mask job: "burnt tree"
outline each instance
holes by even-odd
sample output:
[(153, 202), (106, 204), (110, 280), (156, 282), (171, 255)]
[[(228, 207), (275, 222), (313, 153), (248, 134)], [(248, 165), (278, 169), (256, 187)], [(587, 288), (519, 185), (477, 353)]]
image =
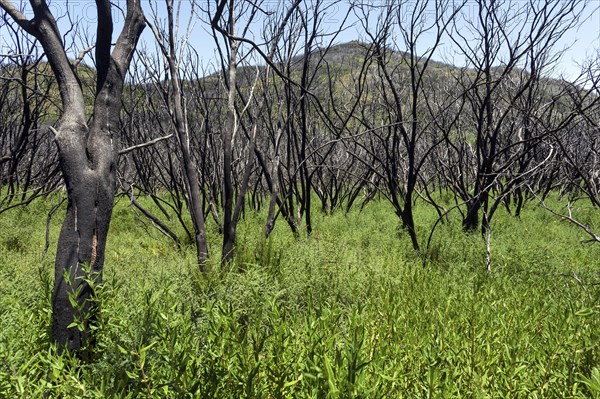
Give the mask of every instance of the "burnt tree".
[[(86, 325), (93, 312), (93, 290), (85, 273), (91, 272), (96, 284), (101, 283), (105, 248), (114, 199), (119, 119), (122, 92), (126, 73), (139, 37), (145, 26), (140, 0), (128, 0), (123, 29), (113, 48), (112, 42), (113, 26), (110, 0), (96, 0), (98, 22), (95, 47), (96, 75), (96, 91), (92, 117), (88, 120), (86, 115), (82, 87), (72, 65), (67, 56), (57, 24), (45, 0), (30, 0), (34, 16), (31, 20), (8, 0), (0, 0), (0, 5), (25, 31), (39, 40), (58, 84), (62, 103), (62, 112), (53, 130), (59, 154), (59, 161), (68, 196), (68, 207), (59, 237), (55, 266), (55, 280), (52, 301), (52, 337), (61, 349), (76, 352), (86, 347), (91, 332)], [(76, 298), (76, 307), (71, 304), (70, 298)]]

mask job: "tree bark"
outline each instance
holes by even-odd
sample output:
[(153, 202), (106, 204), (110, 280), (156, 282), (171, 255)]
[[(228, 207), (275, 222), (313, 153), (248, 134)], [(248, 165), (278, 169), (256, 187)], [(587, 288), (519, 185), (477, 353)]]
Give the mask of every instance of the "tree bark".
[(228, 102), (227, 121), (226, 126), (222, 133), (223, 147), (223, 239), (221, 260), (224, 265), (233, 259), (233, 254), (235, 239), (235, 227), (233, 219), (233, 210), (234, 190), (232, 176), (233, 146), (232, 142), (237, 128), (237, 117), (235, 105), (236, 90), (237, 84), (236, 78), (237, 70), (237, 58), (238, 44), (237, 40), (233, 38), (235, 25), (234, 12), (235, 1), (231, 0), (229, 3), (229, 39), (230, 53), (228, 71)]
[(479, 211), (481, 207), (481, 203), (478, 198), (474, 198), (466, 202), (467, 210), (462, 222), (463, 230), (466, 232), (473, 232), (478, 229), (479, 223)]
[(60, 165), (67, 191), (68, 201), (67, 213), (59, 236), (55, 266), (55, 280), (52, 301), (52, 337), (59, 349), (84, 355), (82, 349), (89, 349), (91, 345), (89, 324), (94, 318), (93, 305), (94, 287), (101, 282), (105, 248), (114, 199), (117, 147), (116, 137), (124, 78), (140, 35), (145, 25), (139, 0), (128, 0), (124, 27), (111, 54), (113, 24), (111, 14), (111, 4), (109, 0), (96, 0), (98, 19), (96, 46), (97, 83), (93, 117), (89, 127), (86, 119), (83, 90), (67, 57), (56, 21), (44, 0), (30, 0), (35, 17), (30, 21), (8, 0), (0, 0), (0, 6), (27, 32), (39, 39), (58, 83), (63, 109), (56, 129), (52, 128), (58, 149)]

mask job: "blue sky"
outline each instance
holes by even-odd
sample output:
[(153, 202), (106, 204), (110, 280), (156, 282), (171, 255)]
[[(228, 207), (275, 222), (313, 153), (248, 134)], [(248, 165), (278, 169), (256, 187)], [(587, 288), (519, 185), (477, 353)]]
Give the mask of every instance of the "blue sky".
[[(554, 72), (555, 77), (561, 74), (567, 77), (574, 77), (579, 71), (578, 65), (587, 58), (598, 54), (600, 43), (600, 0), (592, 0), (587, 8), (584, 20), (561, 39), (559, 48), (568, 48)], [(89, 32), (87, 40), (91, 41), (95, 30), (95, 4), (93, 0), (52, 0), (49, 5), (54, 14), (61, 17), (59, 25), (64, 33), (72, 23), (78, 24), (81, 30)], [(214, 64), (215, 56), (214, 42), (208, 33), (209, 27), (206, 18), (200, 19), (194, 17), (194, 24), (190, 39), (190, 43), (199, 54), (204, 65)], [(332, 0), (325, 0), (324, 4), (327, 8), (323, 21), (323, 30), (333, 30), (339, 26), (347, 9), (349, 0), (338, 1)], [(355, 15), (351, 15), (344, 31), (337, 37), (336, 42), (340, 43), (364, 38), (361, 25)], [(11, 43), (4, 22), (0, 22), (0, 54), (5, 54), (11, 51)], [(450, 40), (446, 39), (434, 59), (447, 60), (454, 50)], [(186, 25), (192, 12), (190, 0), (182, 0), (181, 5), (181, 26)], [(158, 4), (159, 17), (163, 16), (162, 1), (144, 0), (143, 7), (148, 17), (152, 9), (151, 4)], [(267, 0), (262, 3), (262, 8), (268, 10), (281, 10), (282, 5), (277, 0)], [(152, 42), (153, 38), (148, 28), (141, 39), (149, 47), (153, 47)], [(114, 15), (117, 31), (124, 17), (115, 8)], [(85, 38), (77, 43), (70, 56), (74, 56), (84, 45)], [(198, 0), (198, 4), (215, 6), (216, 0)], [(465, 16), (476, 6), (474, 1), (468, 1)], [(382, 4), (384, 0), (367, 0), (372, 5)], [(255, 38), (259, 39), (259, 31), (253, 31)], [(124, 0), (116, 0), (117, 4), (124, 5)], [(513, 6), (518, 7), (519, 1), (513, 1)], [(13, 0), (18, 5), (23, 0)], [(26, 2), (23, 2), (26, 11)], [(206, 15), (199, 11), (198, 14)]]

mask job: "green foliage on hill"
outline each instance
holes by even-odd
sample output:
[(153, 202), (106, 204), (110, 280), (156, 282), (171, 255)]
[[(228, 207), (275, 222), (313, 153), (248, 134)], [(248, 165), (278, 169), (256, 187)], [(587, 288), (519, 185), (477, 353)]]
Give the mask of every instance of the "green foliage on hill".
[[(330, 97), (328, 91), (330, 78), (334, 92), (331, 97), (343, 102), (356, 94), (354, 85), (368, 52), (368, 45), (357, 41), (345, 42), (326, 49), (319, 49), (312, 52), (310, 64), (311, 72), (314, 76), (308, 88), (321, 101), (327, 102)], [(29, 86), (29, 94), (32, 98), (37, 95), (36, 101), (42, 101), (41, 122), (48, 123), (56, 120), (60, 114), (60, 95), (49, 65), (45, 62), (39, 62), (33, 66), (2, 65), (1, 76), (7, 81), (12, 81), (7, 89), (14, 98), (17, 112), (22, 112), (22, 99), (19, 89), (22, 84)], [(432, 60), (429, 64), (425, 75), (423, 89), (427, 95), (428, 91), (436, 90), (441, 83), (455, 85), (457, 77), (461, 75), (459, 68), (445, 63)], [(184, 80), (183, 85), (184, 91), (195, 92), (191, 87), (195, 85), (202, 85), (207, 98), (220, 98), (224, 108), (226, 96), (223, 92), (224, 88), (217, 72), (196, 80)], [(95, 94), (95, 70), (90, 65), (78, 64), (75, 69), (83, 90), (87, 114), (92, 114)], [(393, 70), (396, 79), (408, 80), (408, 55), (402, 52), (389, 50), (388, 58), (386, 62), (390, 64), (389, 70)], [(255, 83), (258, 68), (253, 65), (241, 65), (238, 69), (238, 83), (242, 91), (248, 91)], [(291, 61), (290, 79), (299, 84), (304, 55), (294, 57)], [(561, 92), (562, 83), (558, 80), (548, 78), (543, 80), (548, 96)], [(143, 95), (145, 91), (152, 93), (150, 82), (129, 82), (136, 88), (125, 93), (135, 93), (136, 96)], [(377, 81), (376, 63), (373, 59), (368, 69), (372, 79), (367, 79), (367, 84), (373, 86)], [(27, 81), (22, 81), (20, 76), (22, 67), (28, 69)], [(271, 85), (282, 83), (282, 79), (275, 75), (269, 81)], [(373, 101), (372, 92), (364, 99), (368, 103)], [(473, 75), (474, 70), (466, 70), (466, 76)], [(516, 69), (515, 75), (523, 72)], [(190, 108), (191, 114), (198, 111)], [(263, 70), (264, 66), (260, 66), (258, 70)]]
[[(237, 258), (229, 270), (220, 270), (213, 255), (211, 273), (198, 275), (192, 247), (177, 252), (170, 243), (131, 211), (124, 200), (116, 205), (106, 256), (105, 284), (99, 290), (98, 348), (89, 364), (60, 355), (47, 342), (54, 249), (60, 225), (59, 215), (51, 223), (49, 253), (43, 258), (46, 213), (53, 203), (40, 201), (2, 216), (0, 236), (0, 397), (98, 398), (240, 398), (408, 398), (511, 397), (581, 398), (600, 397), (600, 246), (581, 242), (586, 238), (580, 230), (529, 204), (520, 221), (502, 212), (492, 226), (492, 273), (485, 272), (485, 244), (478, 234), (464, 235), (457, 217), (439, 228), (425, 260), (412, 251), (391, 210), (384, 202), (372, 202), (362, 212), (340, 213), (316, 219), (313, 236), (294, 239), (284, 225), (278, 226), (268, 242), (260, 238), (265, 215), (248, 213), (240, 228)], [(436, 216), (429, 207), (417, 204), (417, 227), (422, 235)], [(582, 207), (574, 210), (577, 216), (599, 229), (593, 211)], [(208, 226), (212, 249), (219, 245), (215, 226)]]

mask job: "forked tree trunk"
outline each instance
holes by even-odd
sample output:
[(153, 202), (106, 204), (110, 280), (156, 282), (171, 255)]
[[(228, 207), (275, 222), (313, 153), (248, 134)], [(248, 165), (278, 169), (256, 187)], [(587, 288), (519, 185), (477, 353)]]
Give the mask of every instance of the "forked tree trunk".
[[(72, 351), (77, 351), (91, 342), (89, 338), (89, 323), (94, 320), (93, 303), (93, 286), (101, 283), (105, 249), (115, 192), (115, 164), (110, 147), (99, 146), (99, 150), (106, 151), (106, 165), (83, 165), (73, 169), (61, 158), (61, 165), (67, 186), (68, 200), (67, 213), (59, 236), (55, 266), (55, 281), (52, 302), (53, 313), (52, 334), (59, 347)], [(72, 306), (70, 296), (78, 302), (76, 307)], [(93, 280), (95, 285), (89, 285), (85, 278)], [(69, 327), (74, 321), (80, 326)]]
[(92, 122), (88, 127), (83, 93), (80, 83), (67, 57), (56, 21), (44, 0), (30, 0), (34, 15), (32, 21), (8, 0), (0, 0), (0, 6), (28, 33), (36, 37), (40, 41), (58, 84), (62, 102), (62, 113), (56, 129), (52, 128), (58, 148), (60, 164), (68, 195), (67, 213), (59, 236), (55, 266), (55, 281), (52, 302), (53, 309), (52, 336), (61, 351), (78, 352), (85, 347), (90, 336), (89, 322), (93, 319), (93, 290), (95, 285), (101, 282), (105, 248), (115, 193), (115, 181), (119, 117), (124, 79), (140, 35), (145, 25), (139, 0), (128, 0), (124, 27), (113, 48), (112, 41), (113, 26), (110, 0), (96, 0), (98, 22), (95, 51), (97, 73), (96, 92)]

